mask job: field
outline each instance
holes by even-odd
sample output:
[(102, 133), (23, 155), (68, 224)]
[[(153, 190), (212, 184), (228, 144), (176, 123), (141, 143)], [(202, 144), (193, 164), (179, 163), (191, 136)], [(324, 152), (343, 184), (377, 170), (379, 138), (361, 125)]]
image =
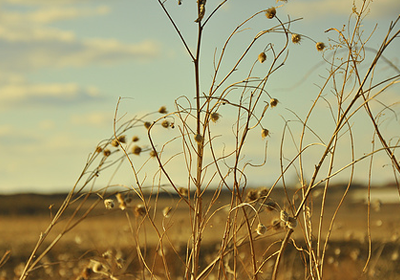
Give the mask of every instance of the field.
[[(141, 219), (130, 206), (124, 211), (118, 209), (106, 210), (100, 202), (87, 218), (60, 239), (59, 243), (45, 257), (38, 268), (30, 275), (30, 279), (112, 279), (101, 274), (91, 274), (84, 269), (96, 262), (107, 263), (108, 268), (117, 279), (150, 279), (138, 261), (138, 248), (149, 264), (154, 265), (155, 279), (165, 279), (164, 267), (159, 256), (159, 239), (150, 224)], [(326, 252), (324, 268), (324, 279), (399, 279), (400, 275), (399, 257), (400, 243), (400, 227), (399, 204), (393, 203), (389, 200), (393, 195), (387, 195), (387, 188), (372, 193), (372, 198), (381, 200), (379, 204), (372, 201), (370, 214), (371, 253), (367, 273), (360, 274), (368, 259), (369, 251), (367, 205), (357, 193), (364, 194), (366, 190), (361, 188), (352, 192), (353, 196), (348, 197), (338, 213)], [(50, 223), (50, 219), (65, 195), (26, 195), (0, 196), (0, 254), (10, 251), (9, 258), (0, 269), (0, 280), (18, 279), (23, 267), (40, 235)], [(182, 271), (186, 253), (185, 249), (190, 237), (190, 225), (186, 208), (176, 197), (163, 196), (158, 199), (157, 208), (150, 209), (156, 214), (169, 205), (174, 205), (170, 218), (156, 218), (157, 227), (165, 229), (165, 233), (162, 252), (167, 256), (169, 270), (174, 279), (183, 279)], [(223, 236), (225, 221), (228, 215), (222, 206), (227, 204), (230, 198), (228, 194), (222, 194), (213, 209), (218, 209), (209, 221), (203, 240), (200, 266), (204, 268), (211, 264), (215, 258)], [(256, 252), (261, 261), (266, 261), (259, 279), (269, 279), (273, 264), (273, 257), (269, 261), (266, 257), (279, 248), (278, 244), (271, 244), (282, 239), (286, 229), (272, 226), (280, 214), (273, 210), (261, 212), (260, 217), (264, 225), (269, 225), (267, 233), (255, 241)], [(279, 279), (304, 279), (304, 270), (307, 265), (301, 253), (304, 248), (301, 228), (296, 228), (291, 244), (285, 252)], [(343, 192), (343, 188), (337, 187), (331, 191), (325, 211), (324, 231), (322, 235), (326, 235), (331, 216)], [(284, 203), (284, 192), (276, 191), (273, 199), (279, 203)], [(319, 197), (314, 197), (313, 206), (315, 213), (320, 213), (319, 205), (321, 201)], [(63, 227), (62, 221), (47, 240), (52, 240)], [(246, 261), (246, 249), (238, 256), (242, 261)], [(389, 189), (396, 199), (395, 189)], [(133, 198), (132, 205), (140, 203)], [(214, 275), (210, 274), (207, 279), (213, 279)], [(67, 211), (66, 217), (72, 213)], [(318, 217), (312, 217), (317, 221)]]

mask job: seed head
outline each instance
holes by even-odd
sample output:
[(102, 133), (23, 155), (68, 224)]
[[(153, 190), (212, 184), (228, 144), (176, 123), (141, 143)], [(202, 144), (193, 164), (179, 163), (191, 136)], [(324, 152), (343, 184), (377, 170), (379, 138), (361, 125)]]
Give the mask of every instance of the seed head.
[(122, 210), (125, 210), (126, 209), (126, 205), (123, 195), (121, 193), (117, 193), (116, 196), (117, 200), (119, 204), (119, 208)]
[(268, 135), (269, 137), (269, 130), (264, 128), (263, 128), (261, 133), (262, 139), (265, 139)]
[(117, 139), (113, 139), (111, 142), (111, 145), (115, 147), (118, 147), (119, 145), (119, 141), (118, 143)]
[(102, 152), (102, 148), (100, 147), (96, 147), (96, 148), (95, 152), (98, 153)]
[(274, 18), (276, 14), (276, 10), (275, 7), (270, 7), (272, 8), (267, 9), (265, 14), (268, 19), (270, 19)]
[(155, 150), (151, 150), (150, 153), (150, 157), (156, 157), (157, 153)]
[(261, 52), (258, 56), (258, 59), (260, 63), (262, 63), (266, 60), (266, 56), (265, 52)]
[(211, 115), (211, 120), (215, 123), (219, 120), (220, 116), (220, 114), (216, 112), (213, 112)]
[(267, 197), (267, 196), (269, 192), (268, 188), (262, 188), (258, 190), (258, 194), (260, 198), (264, 198)]
[(118, 141), (121, 143), (126, 143), (126, 136), (125, 135), (121, 135), (117, 137)]
[(107, 157), (111, 155), (111, 151), (109, 149), (105, 149), (103, 150), (103, 154), (106, 158)]
[(159, 113), (163, 114), (167, 114), (168, 112), (165, 106), (161, 106), (158, 111)]
[(149, 129), (151, 127), (151, 123), (149, 122), (144, 122), (144, 125), (146, 129)]
[(274, 98), (271, 98), (270, 100), (270, 104), (272, 108), (277, 106), (278, 102), (279, 103), (278, 99)]
[(140, 155), (140, 154), (142, 150), (140, 146), (134, 145), (132, 148), (132, 153), (136, 155)]
[(196, 134), (194, 137), (195, 141), (200, 144), (203, 142), (203, 136), (199, 134)]
[(262, 235), (266, 233), (267, 231), (267, 227), (261, 223), (259, 223), (257, 227), (256, 231), (258, 235)]
[(188, 195), (188, 191), (187, 188), (181, 187), (178, 189), (179, 194), (185, 197), (189, 196)]
[(115, 205), (113, 199), (105, 199), (104, 202), (105, 207), (108, 211), (109, 210), (113, 209)]
[(166, 206), (163, 210), (163, 215), (165, 218), (169, 218), (170, 217), (170, 213), (172, 209), (172, 208), (167, 206), (167, 208)]
[(137, 136), (133, 136), (132, 138), (132, 142), (138, 142), (139, 141), (139, 137)]
[(280, 212), (280, 220), (284, 222), (287, 222), (289, 219), (289, 215), (286, 211), (282, 210)]
[(318, 51), (323, 51), (325, 48), (325, 44), (322, 42), (318, 42), (317, 44), (316, 42), (316, 47)]
[(165, 128), (169, 128), (170, 124), (168, 120), (164, 120), (161, 124), (161, 126)]
[(134, 213), (135, 217), (145, 216), (146, 214), (146, 210), (144, 206), (140, 204), (135, 206), (134, 207)]
[(297, 225), (297, 220), (293, 217), (288, 217), (288, 221), (287, 219), (286, 224), (289, 227), (287, 228), (294, 229), (295, 229)]
[(249, 190), (247, 194), (247, 199), (250, 201), (254, 201), (258, 199), (259, 198), (259, 194), (257, 190)]
[(292, 34), (292, 35), (291, 39), (294, 44), (299, 44), (302, 38), (301, 39), (301, 35), (297, 34)]

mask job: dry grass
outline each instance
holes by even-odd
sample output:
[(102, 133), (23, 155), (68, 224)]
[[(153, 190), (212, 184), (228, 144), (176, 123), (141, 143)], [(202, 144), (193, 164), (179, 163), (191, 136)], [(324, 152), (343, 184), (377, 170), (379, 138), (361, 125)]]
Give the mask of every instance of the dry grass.
[[(171, 111), (164, 107), (143, 116), (128, 117), (119, 111), (122, 99), (117, 101), (112, 136), (99, 144), (89, 156), (85, 166), (68, 195), (48, 216), (46, 225), (26, 223), (18, 229), (19, 233), (26, 231), (28, 224), (34, 226), (39, 238), (22, 264), (7, 260), (20, 280), (53, 277), (69, 279), (181, 279), (189, 280), (216, 279), (330, 279), (338, 273), (347, 279), (396, 278), (399, 270), (391, 264), (397, 261), (398, 231), (395, 225), (400, 221), (389, 213), (398, 212), (399, 202), (377, 206), (370, 195), (376, 188), (370, 185), (376, 154), (385, 154), (393, 170), (394, 196), (400, 194), (399, 134), (386, 132), (380, 128), (387, 122), (386, 113), (397, 119), (394, 103), (385, 104), (380, 97), (391, 92), (400, 79), (399, 68), (383, 58), (385, 51), (399, 37), (398, 18), (388, 26), (386, 36), (372, 57), (366, 57), (368, 39), (365, 34), (362, 22), (369, 9), (369, 1), (363, 1), (360, 7), (354, 6), (347, 26), (340, 30), (332, 28), (327, 31), (333, 36), (329, 43), (317, 42), (305, 35), (291, 32), (298, 19), (283, 20), (278, 7), (257, 11), (236, 27), (214, 57), (212, 78), (208, 90), (203, 88), (200, 71), (203, 31), (227, 0), (214, 7), (202, 0), (197, 1), (197, 38), (195, 42), (187, 42), (170, 11), (169, 2), (157, 0), (186, 51), (195, 75), (193, 94), (177, 98)], [(281, 103), (269, 93), (269, 83), (277, 71), (283, 71), (291, 46), (298, 46), (299, 35), (301, 40), (310, 40), (325, 61), (325, 78), (316, 93), (312, 104), (304, 116), (289, 110), (293, 119), (285, 119), (279, 150), (280, 170), (273, 184), (266, 189), (251, 189), (248, 169), (267, 169), (269, 131), (265, 121)], [(233, 64), (224, 65), (228, 50), (237, 48), (231, 42), (259, 17), (267, 20), (266, 27), (250, 37)], [(366, 121), (370, 124), (371, 150), (357, 154), (358, 141), (365, 141), (365, 135), (357, 136), (357, 125), (365, 126)], [(363, 171), (367, 179), (367, 187), (360, 189), (353, 183), (355, 168), (361, 161), (370, 161)], [(328, 108), (323, 132), (313, 126), (316, 108), (321, 104)], [(246, 157), (246, 150), (260, 142), (259, 150), (264, 159), (255, 161)], [(130, 174), (134, 184), (127, 186), (118, 182), (121, 169)], [(217, 127), (224, 114), (233, 118), (223, 118), (230, 132)], [(354, 198), (361, 191), (366, 199), (363, 203), (355, 203)], [(273, 44), (268, 40), (271, 34), (281, 36), (281, 40)], [(298, 185), (291, 187), (287, 184), (288, 178), (296, 178)], [(346, 180), (339, 185), (337, 174), (347, 174)], [(388, 65), (391, 70), (381, 77), (379, 70)], [(345, 155), (347, 161), (345, 165), (336, 159)], [(261, 142), (254, 141), (255, 134)], [(27, 244), (33, 242), (27, 237)]]

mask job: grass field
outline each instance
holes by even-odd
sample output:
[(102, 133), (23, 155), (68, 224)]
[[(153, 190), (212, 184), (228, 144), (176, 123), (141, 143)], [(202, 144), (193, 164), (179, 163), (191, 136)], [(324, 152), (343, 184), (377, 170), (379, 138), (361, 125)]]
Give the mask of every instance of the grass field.
[[(31, 274), (31, 279), (79, 279), (91, 263), (98, 262), (106, 263), (117, 279), (150, 279), (138, 261), (138, 246), (149, 264), (154, 265), (155, 278), (164, 279), (163, 265), (158, 257), (159, 239), (150, 225), (145, 222), (137, 234), (133, 234), (141, 221), (140, 217), (135, 217), (133, 210), (129, 206), (126, 212), (119, 209), (107, 210), (100, 203), (89, 217), (64, 236), (52, 251), (46, 255), (38, 269)], [(367, 227), (367, 205), (356, 196), (348, 199), (339, 211), (325, 256), (324, 279), (400, 279), (399, 241), (400, 227), (399, 204), (383, 203), (377, 206), (371, 204), (370, 229), (372, 244), (368, 273), (361, 276), (360, 272), (367, 261), (369, 246)], [(50, 196), (26, 195), (0, 196), (1, 213), (0, 220), (0, 254), (10, 251), (10, 258), (0, 269), (0, 279), (17, 279), (39, 236), (49, 224), (52, 213), (62, 201), (63, 195)], [(182, 272), (186, 253), (185, 249), (190, 236), (190, 226), (187, 212), (175, 197), (161, 197), (158, 202), (158, 208), (151, 209), (157, 213), (169, 205), (178, 205), (172, 211), (171, 217), (155, 219), (158, 227), (165, 228), (163, 252), (167, 257), (171, 274), (175, 279), (183, 279)], [(221, 240), (227, 213), (222, 207), (210, 220), (203, 242), (201, 267), (206, 267), (215, 259)], [(305, 249), (302, 239), (302, 232), (299, 228), (295, 230), (293, 243), (298, 247), (288, 246), (284, 256), (280, 279), (304, 279), (305, 260), (301, 257), (300, 251)], [(273, 265), (273, 259), (267, 260), (266, 256), (280, 247), (271, 243), (283, 238), (286, 229), (269, 226), (267, 234), (259, 237), (255, 244), (260, 261), (267, 261), (260, 275), (261, 279), (268, 279)], [(343, 191), (339, 187), (330, 194), (330, 200), (327, 205), (325, 214), (326, 226), (322, 236), (326, 234), (329, 220)], [(265, 225), (271, 225), (280, 215), (275, 211), (265, 211), (259, 216)], [(227, 203), (230, 197), (222, 195), (215, 207), (219, 208)], [(87, 275), (83, 279), (111, 279), (100, 274)], [(274, 199), (279, 203), (283, 201), (283, 192), (276, 191)], [(319, 213), (318, 205), (320, 201), (316, 196), (313, 205), (315, 213)], [(245, 263), (246, 259), (245, 249), (238, 257)], [(62, 221), (56, 228), (54, 235), (64, 226)], [(214, 279), (211, 274), (208, 279)]]

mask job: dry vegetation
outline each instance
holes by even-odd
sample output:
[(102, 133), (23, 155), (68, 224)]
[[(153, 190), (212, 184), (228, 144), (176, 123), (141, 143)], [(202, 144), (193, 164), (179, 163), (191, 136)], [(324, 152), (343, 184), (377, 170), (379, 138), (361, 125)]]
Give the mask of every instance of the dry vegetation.
[[(395, 103), (386, 104), (378, 98), (389, 93), (400, 79), (400, 70), (383, 58), (385, 50), (399, 37), (398, 18), (388, 26), (386, 36), (372, 58), (366, 60), (366, 48), (371, 34), (362, 29), (362, 22), (369, 8), (369, 1), (362, 1), (360, 7), (354, 6), (348, 23), (340, 30), (333, 28), (327, 31), (333, 36), (330, 42), (315, 42), (305, 35), (291, 31), (299, 19), (287, 19), (279, 14), (279, 7), (258, 11), (238, 25), (215, 55), (211, 83), (206, 91), (200, 77), (200, 67), (203, 31), (227, 0), (214, 7), (202, 0), (197, 1), (197, 40), (193, 45), (185, 39), (170, 11), (176, 8), (171, 1), (157, 1), (175, 30), (193, 64), (195, 76), (193, 96), (177, 97), (172, 111), (163, 106), (153, 113), (128, 118), (119, 110), (122, 100), (117, 100), (112, 137), (101, 142), (90, 155), (75, 185), (65, 199), (51, 207), (43, 202), (47, 215), (17, 217), (10, 215), (1, 217), (4, 226), (2, 251), (7, 251), (0, 263), (3, 279), (191, 279), (351, 279), (398, 279), (399, 219), (395, 214), (399, 209), (399, 199), (381, 204), (375, 189), (368, 183), (374, 171), (373, 165), (375, 154), (386, 154), (393, 169), (392, 197), (400, 194), (399, 178), (400, 170), (398, 157), (399, 135), (386, 135), (381, 128), (386, 120), (384, 114), (391, 114), (396, 118)], [(294, 120), (285, 120), (280, 149), (281, 169), (274, 184), (265, 188), (253, 188), (247, 175), (248, 169), (267, 168), (267, 145), (270, 133), (266, 126), (273, 107), (280, 106), (278, 98), (269, 94), (268, 85), (277, 70), (284, 71), (289, 48), (296, 47), (301, 40), (311, 40), (324, 59), (328, 70), (312, 105), (303, 117), (292, 111)], [(264, 17), (268, 28), (254, 35), (232, 65), (223, 65), (226, 52), (235, 46), (231, 41), (254, 20)], [(354, 131), (359, 122), (371, 125), (372, 150), (360, 156), (355, 151), (358, 137)], [(317, 127), (312, 127), (316, 105), (323, 102), (329, 110), (328, 135), (320, 135)], [(265, 158), (257, 163), (244, 157), (252, 135), (265, 139), (259, 149)], [(358, 188), (353, 181), (355, 168), (362, 161), (370, 161), (370, 167), (365, 170), (368, 185)], [(128, 186), (117, 183), (120, 169), (128, 167), (135, 184)], [(230, 133), (222, 136), (218, 124), (223, 116), (235, 116), (230, 125)], [(336, 167), (337, 159), (345, 151), (349, 156), (348, 164)], [(347, 181), (338, 184), (335, 177), (344, 172), (348, 173)], [(376, 73), (389, 64), (391, 73), (382, 77)], [(299, 184), (289, 187), (286, 181), (295, 175)], [(265, 39), (272, 35), (282, 37), (273, 45)], [(97, 183), (109, 173), (109, 184)], [(295, 155), (286, 150), (288, 146), (295, 147)], [(178, 175), (170, 171), (178, 166), (181, 171)], [(360, 192), (364, 200), (357, 200)]]

